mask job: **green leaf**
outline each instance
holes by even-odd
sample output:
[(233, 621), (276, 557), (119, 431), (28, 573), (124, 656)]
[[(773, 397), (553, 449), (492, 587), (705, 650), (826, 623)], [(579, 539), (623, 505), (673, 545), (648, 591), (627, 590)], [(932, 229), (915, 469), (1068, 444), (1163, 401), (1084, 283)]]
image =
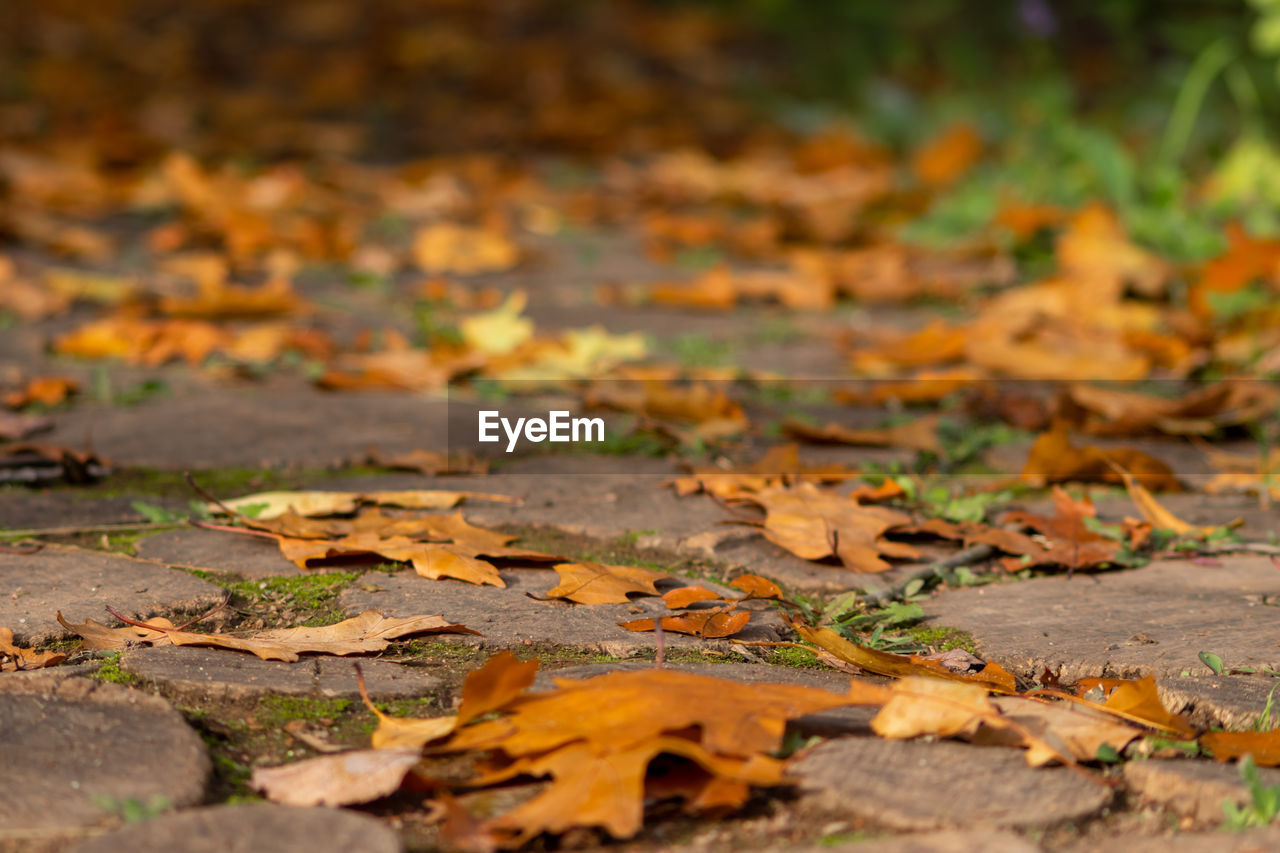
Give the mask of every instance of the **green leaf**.
[(1199, 659), (1216, 675), (1222, 674), (1224, 670), (1224, 665), (1222, 659), (1217, 655), (1210, 652), (1200, 652), (1198, 655)]
[(1100, 744), (1095, 755), (1095, 759), (1101, 762), (1110, 764), (1119, 763), (1123, 760), (1121, 755), (1112, 745), (1105, 744)]

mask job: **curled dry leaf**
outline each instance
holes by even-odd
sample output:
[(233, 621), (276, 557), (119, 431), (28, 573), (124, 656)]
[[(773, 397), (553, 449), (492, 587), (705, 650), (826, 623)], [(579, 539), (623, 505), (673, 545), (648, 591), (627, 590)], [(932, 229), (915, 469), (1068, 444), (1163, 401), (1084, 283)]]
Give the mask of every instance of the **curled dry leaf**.
[(57, 665), (66, 659), (66, 654), (46, 651), (40, 653), (31, 648), (18, 647), (13, 643), (14, 635), (11, 629), (0, 627), (0, 672), (9, 672), (40, 669)]
[[(723, 608), (708, 610), (701, 610), (661, 618), (662, 630), (708, 639), (729, 637), (738, 633), (746, 627), (751, 615), (749, 611), (734, 611)], [(617, 623), (622, 627), (631, 632), (646, 632), (655, 630), (655, 617)]]
[[(1156, 499), (1145, 487), (1126, 471), (1116, 466), (1116, 470), (1122, 478), (1126, 489), (1143, 518), (1156, 529), (1172, 531), (1179, 536), (1187, 536), (1204, 537), (1220, 528), (1193, 525), (1180, 519), (1162, 505)], [(1236, 521), (1226, 525), (1230, 527), (1237, 526), (1242, 522)]]
[[(361, 504), (374, 504), (412, 509), (450, 509), (467, 500), (519, 503), (519, 499), (508, 495), (470, 492), (429, 490), (408, 490), (364, 493), (307, 491), (299, 492), (282, 491), (257, 493), (224, 501), (222, 505), (238, 512), (251, 508), (257, 508), (252, 517), (257, 520), (269, 520), (290, 511), (305, 517), (350, 514)], [(206, 506), (210, 512), (222, 512), (222, 506), (212, 503)]]
[(560, 583), (545, 594), (549, 598), (562, 598), (582, 604), (613, 604), (628, 603), (630, 594), (657, 595), (656, 582), (668, 578), (668, 574), (638, 567), (590, 563), (562, 563), (552, 566), (560, 578)]
[(772, 581), (759, 575), (749, 574), (743, 574), (730, 581), (730, 585), (745, 592), (747, 599), (782, 599), (782, 590)]
[(1016, 681), (1013, 676), (994, 662), (990, 662), (978, 673), (966, 674), (954, 672), (938, 661), (914, 656), (903, 656), (864, 647), (847, 640), (831, 629), (810, 627), (794, 621), (791, 625), (803, 639), (834, 655), (838, 658), (875, 674), (899, 678), (922, 676), (981, 686), (983, 690), (1009, 694), (1017, 693)]
[[(518, 696), (496, 709), (504, 715), (461, 728), (432, 752), (449, 753), (485, 750), (493, 756), (472, 786), (502, 784), (522, 776), (551, 777), (529, 801), (489, 821), (486, 827), (502, 846), (517, 846), (542, 832), (563, 832), (575, 827), (599, 826), (618, 839), (632, 836), (641, 828), (645, 795), (659, 791), (683, 799), (687, 808), (740, 806), (753, 785), (781, 784), (783, 763), (769, 756), (779, 748), (787, 719), (847, 704), (880, 705), (887, 693), (876, 685), (853, 683), (846, 695), (791, 685), (756, 686), (668, 670), (642, 670), (611, 673), (583, 681), (557, 680), (555, 690)], [(701, 769), (695, 781), (663, 788), (661, 779), (646, 777), (650, 762), (661, 753), (682, 759)], [(507, 679), (495, 678), (486, 681), (501, 685)]]
[(328, 626), (268, 630), (244, 638), (184, 631), (173, 627), (167, 619), (158, 618), (113, 629), (91, 620), (77, 625), (66, 622), (60, 612), (57, 619), (63, 627), (83, 638), (88, 649), (122, 649), (134, 644), (205, 646), (249, 652), (264, 660), (296, 661), (302, 653), (317, 653), (343, 656), (381, 651), (393, 640), (421, 633), (462, 633), (480, 635), (476, 631), (449, 622), (441, 616), (384, 617), (378, 610), (367, 610), (359, 615)]
[(800, 461), (798, 445), (790, 444), (772, 448), (756, 462), (734, 471), (712, 466), (695, 467), (688, 474), (671, 481), (677, 493), (682, 496), (702, 492), (727, 500), (742, 498), (766, 488), (784, 485), (791, 482), (837, 483), (858, 476), (858, 471), (841, 465), (807, 466)]
[(1194, 737), (1195, 732), (1185, 716), (1169, 712), (1160, 698), (1154, 676), (1149, 675), (1138, 680), (1100, 679), (1085, 678), (1077, 682), (1077, 689), (1082, 695), (1099, 686), (1107, 693), (1105, 701), (1101, 704), (1071, 697), (1074, 701), (1149, 727), (1160, 729), (1185, 740)]
[(757, 493), (743, 496), (743, 500), (758, 504), (767, 512), (762, 527), (763, 535), (770, 541), (805, 559), (816, 560), (837, 556), (845, 567), (858, 572), (884, 572), (892, 566), (882, 556), (913, 558), (919, 554), (909, 545), (884, 539), (882, 535), (892, 527), (909, 524), (911, 520), (907, 515), (884, 507), (863, 505), (857, 499), (818, 489), (807, 482), (792, 486), (768, 488)]
[(1250, 755), (1258, 766), (1272, 767), (1280, 766), (1280, 728), (1262, 732), (1210, 732), (1201, 736), (1200, 743), (1210, 751), (1215, 760), (1223, 762)]
[(1038, 487), (1065, 482), (1108, 483), (1121, 484), (1122, 478), (1117, 471), (1116, 466), (1132, 473), (1135, 478), (1149, 488), (1161, 491), (1182, 491), (1182, 485), (1168, 465), (1158, 458), (1135, 448), (1103, 448), (1093, 445), (1072, 445), (1064, 422), (1058, 421), (1050, 431), (1040, 435), (1032, 445), (1020, 476), (1023, 481)]
[(250, 779), (250, 786), (260, 791), (271, 801), (293, 806), (327, 806), (334, 807), (369, 802), (394, 793), (420, 759), (420, 750), (416, 747), (391, 748), (360, 750), (322, 756), (275, 767), (256, 767)]
[(696, 602), (714, 600), (719, 600), (723, 597), (719, 593), (700, 585), (674, 588), (661, 596), (668, 609), (675, 610), (682, 609)]
[(880, 428), (857, 429), (844, 426), (833, 422), (819, 428), (793, 419), (784, 419), (782, 429), (787, 435), (808, 442), (823, 444), (845, 444), (858, 446), (899, 447), (916, 450), (936, 452), (942, 450), (937, 431), (940, 415), (929, 415), (899, 426)]

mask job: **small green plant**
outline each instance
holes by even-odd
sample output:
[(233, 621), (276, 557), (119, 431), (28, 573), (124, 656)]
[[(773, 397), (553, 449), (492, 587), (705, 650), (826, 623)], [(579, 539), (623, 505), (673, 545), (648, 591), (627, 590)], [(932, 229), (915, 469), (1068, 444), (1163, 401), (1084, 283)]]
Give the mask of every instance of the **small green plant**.
[(92, 676), (100, 681), (125, 685), (131, 685), (139, 682), (137, 676), (122, 670), (119, 665), (122, 653), (114, 652), (103, 658), (98, 670)]
[(1280, 785), (1266, 786), (1259, 780), (1257, 768), (1251, 755), (1247, 755), (1240, 761), (1240, 775), (1249, 790), (1249, 802), (1242, 806), (1237, 805), (1229, 799), (1224, 800), (1223, 808), (1227, 818), (1224, 828), (1233, 831), (1241, 831), (1257, 827), (1263, 827), (1280, 820)]
[(1199, 659), (1216, 675), (1221, 675), (1224, 670), (1224, 664), (1221, 657), (1211, 652), (1202, 651), (1198, 653)]
[(1280, 689), (1280, 683), (1277, 683), (1271, 690), (1268, 695), (1263, 711), (1253, 725), (1254, 730), (1259, 732), (1270, 731), (1273, 727), (1274, 720), (1273, 715), (1273, 703), (1277, 689)]
[(122, 819), (126, 823), (139, 823), (157, 817), (173, 808), (172, 802), (164, 795), (156, 794), (144, 802), (135, 797), (120, 799), (104, 794), (100, 794), (94, 797), (95, 804), (102, 810)]

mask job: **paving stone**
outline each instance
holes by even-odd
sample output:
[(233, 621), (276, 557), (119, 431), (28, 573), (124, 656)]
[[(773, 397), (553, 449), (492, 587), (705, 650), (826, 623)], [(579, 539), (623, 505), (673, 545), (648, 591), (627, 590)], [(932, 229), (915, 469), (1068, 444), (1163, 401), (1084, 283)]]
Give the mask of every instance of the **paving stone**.
[(253, 536), (193, 528), (168, 531), (149, 536), (137, 542), (135, 549), (139, 556), (176, 566), (238, 573), (249, 579), (258, 580), (269, 577), (298, 575), (304, 572), (281, 554), (279, 546), (273, 541)]
[[(1224, 820), (1223, 802), (1228, 799), (1239, 805), (1249, 802), (1249, 790), (1240, 777), (1236, 764), (1222, 764), (1206, 761), (1176, 760), (1127, 761), (1123, 769), (1125, 784), (1145, 802), (1156, 803), (1183, 817), (1190, 817), (1198, 823), (1216, 824)], [(1280, 769), (1258, 768), (1259, 778), (1264, 785), (1280, 785)]]
[(169, 704), (157, 696), (84, 678), (64, 679), (0, 679), (0, 762), (5, 769), (5, 795), (0, 798), (0, 837), (6, 834), (52, 832), (97, 824), (109, 816), (101, 803), (106, 797), (118, 802), (135, 798), (145, 803), (160, 795), (179, 808), (201, 802), (212, 769), (202, 741)]
[(805, 792), (800, 807), (865, 821), (893, 829), (914, 830), (973, 827), (992, 828), (1044, 827), (1085, 818), (1098, 812), (1111, 800), (1111, 789), (1067, 768), (1028, 768), (1020, 750), (985, 747), (947, 741), (934, 742), (890, 741), (873, 738), (849, 737), (827, 741), (794, 761), (791, 771)]
[[(16, 530), (39, 529), (54, 527), (75, 527), (143, 521), (142, 516), (131, 506), (135, 498), (118, 496), (106, 497), (92, 497), (87, 493), (72, 488), (42, 489), (14, 486), (0, 487), (0, 529)], [(161, 504), (167, 503), (148, 496), (148, 503)], [(176, 508), (186, 505), (170, 502)]]
[(1280, 681), (1273, 677), (1242, 675), (1213, 675), (1201, 664), (1204, 674), (1161, 678), (1158, 683), (1161, 700), (1173, 711), (1187, 715), (1193, 725), (1206, 729), (1215, 726), (1230, 730), (1250, 729), (1260, 717), (1273, 691), (1276, 699), (1280, 699)]
[(1084, 840), (1065, 849), (1071, 853), (1266, 853), (1280, 849), (1280, 826), (1239, 833), (1187, 833), (1154, 837), (1141, 837), (1123, 836)]
[(423, 668), (366, 658), (304, 657), (296, 662), (266, 661), (245, 653), (209, 648), (168, 646), (133, 650), (124, 655), (119, 664), (123, 670), (161, 687), (187, 702), (196, 703), (207, 700), (234, 701), (257, 698), (266, 694), (331, 698), (346, 698), (359, 696), (353, 662), (359, 660), (369, 692), (376, 699), (397, 699), (426, 695), (442, 683)]
[[(760, 685), (765, 689), (772, 684), (796, 685), (823, 689), (838, 693), (848, 692), (851, 677), (834, 671), (811, 670), (765, 664), (743, 663), (672, 662), (664, 664), (669, 669)], [(848, 734), (871, 734), (870, 723), (879, 708), (850, 706), (846, 708), (837, 708), (797, 718), (790, 725), (802, 736), (835, 737)], [(647, 669), (653, 666), (647, 662), (612, 662), (589, 664), (539, 672), (533, 689), (551, 689), (556, 678), (584, 679), (614, 671)]]
[(897, 836), (888, 838), (791, 849), (788, 853), (872, 853), (975, 853), (1037, 853), (1042, 848), (1012, 833), (993, 831), (942, 831)]
[[(582, 605), (561, 601), (538, 601), (528, 596), (542, 596), (558, 583), (558, 576), (550, 569), (522, 569), (500, 572), (508, 587), (480, 586), (452, 580), (429, 580), (407, 572), (393, 574), (369, 573), (339, 595), (339, 605), (349, 617), (372, 607), (391, 617), (437, 612), (484, 635), (438, 635), (438, 640), (498, 649), (532, 644), (571, 647), (625, 658), (656, 647), (653, 632), (628, 632), (615, 623), (669, 613), (658, 598), (638, 598), (630, 604), (604, 605)], [(754, 611), (751, 624), (733, 639), (745, 641), (769, 641), (777, 639), (780, 621), (772, 610)], [(731, 641), (702, 639), (666, 632), (666, 646), (674, 648), (727, 649)]]
[(78, 447), (90, 433), (97, 452), (118, 465), (174, 469), (284, 465), (326, 465), (340, 463), (376, 444), (389, 453), (423, 447), (445, 450), (440, 437), (447, 435), (448, 404), (444, 399), (404, 393), (366, 391), (356, 395), (330, 393), (293, 381), (275, 378), (260, 384), (190, 386), (128, 408), (83, 404), (61, 414), (48, 441)]
[(1280, 595), (1280, 573), (1265, 556), (1223, 556), (1220, 565), (1210, 567), (1179, 560), (1155, 562), (1141, 569), (1076, 576), (1069, 580), (1063, 575), (975, 588), (943, 591), (924, 604), (926, 616), (936, 624), (959, 628), (973, 634), (980, 654), (1023, 676), (1036, 677), (1047, 667), (1066, 682), (1085, 677), (1179, 676), (1185, 671), (1204, 670), (1197, 653), (1211, 650), (1232, 666), (1280, 666), (1280, 633), (1277, 629), (1278, 610), (1263, 603)]
[(269, 850), (273, 853), (397, 853), (402, 847), (396, 834), (374, 818), (347, 810), (319, 808), (300, 808), (268, 804), (252, 804), (199, 808), (167, 815), (89, 839), (72, 848), (71, 853), (216, 853), (252, 853)]
[(158, 615), (202, 612), (221, 602), (225, 594), (221, 588), (181, 571), (119, 555), (60, 546), (49, 545), (35, 553), (23, 555), (0, 552), (0, 590), (0, 625), (14, 631), (16, 643), (29, 645), (70, 636), (55, 619), (58, 610), (72, 624), (90, 618), (106, 624), (121, 624), (104, 610), (108, 604), (128, 617), (143, 619)]

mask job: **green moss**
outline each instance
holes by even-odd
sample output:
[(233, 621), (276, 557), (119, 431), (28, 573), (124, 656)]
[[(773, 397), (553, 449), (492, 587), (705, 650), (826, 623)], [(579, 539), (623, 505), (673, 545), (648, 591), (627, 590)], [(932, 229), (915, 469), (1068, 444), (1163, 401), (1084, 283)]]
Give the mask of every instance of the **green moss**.
[(976, 646), (973, 636), (968, 632), (961, 629), (945, 626), (918, 626), (905, 629), (905, 633), (918, 643), (944, 651), (958, 648), (976, 655)]
[[(340, 468), (215, 468), (191, 472), (194, 479), (202, 488), (216, 496), (224, 498), (260, 491), (303, 489), (316, 481), (338, 477), (370, 476), (382, 473), (381, 469), (363, 466), (351, 466)], [(122, 468), (114, 470), (106, 479), (96, 485), (67, 487), (75, 494), (86, 499), (127, 496), (163, 497), (193, 499), (198, 497), (187, 482), (183, 472), (148, 468)]]
[(779, 647), (771, 650), (770, 664), (800, 668), (824, 668), (819, 662), (815, 653), (809, 650), (791, 647)]
[(105, 550), (132, 556), (136, 556), (136, 546), (138, 542), (150, 536), (162, 531), (156, 528), (142, 530), (124, 531), (118, 533), (104, 534), (100, 541)]
[(312, 627), (335, 623), (341, 620), (342, 614), (336, 607), (336, 599), (339, 593), (359, 577), (361, 573), (336, 571), (321, 573), (311, 572), (297, 576), (273, 577), (255, 581), (251, 580), (235, 582), (226, 587), (234, 593), (252, 601), (270, 601), (294, 610), (311, 611), (311, 615), (301, 624)]
[(93, 673), (93, 677), (100, 681), (125, 685), (134, 685), (140, 681), (137, 676), (120, 670), (119, 663), (122, 653), (116, 652), (104, 657), (98, 670)]
[(286, 724), (295, 720), (308, 720), (313, 721), (325, 719), (332, 720), (344, 714), (352, 705), (352, 701), (348, 699), (326, 699), (305, 697), (267, 696), (259, 700), (256, 716), (261, 724), (270, 728), (282, 728)]

